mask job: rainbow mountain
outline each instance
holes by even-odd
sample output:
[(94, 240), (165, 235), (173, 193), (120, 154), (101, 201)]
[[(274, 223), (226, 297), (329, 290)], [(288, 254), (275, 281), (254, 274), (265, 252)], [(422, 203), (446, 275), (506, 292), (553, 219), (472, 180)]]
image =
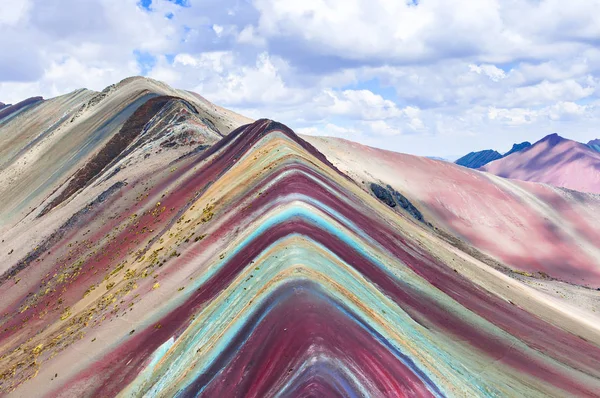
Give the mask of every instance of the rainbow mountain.
[(264, 119), (253, 121), (209, 103), (201, 97), (148, 79), (132, 78), (97, 93), (83, 90), (38, 103), (0, 121), (2, 177), (2, 254), (0, 344), (0, 392), (8, 396), (149, 396), (205, 397), (595, 396), (600, 394), (600, 338), (597, 314), (600, 232), (593, 218), (600, 205), (599, 197), (533, 183), (511, 181), (448, 163), (378, 150), (342, 140), (299, 136), (281, 123)]

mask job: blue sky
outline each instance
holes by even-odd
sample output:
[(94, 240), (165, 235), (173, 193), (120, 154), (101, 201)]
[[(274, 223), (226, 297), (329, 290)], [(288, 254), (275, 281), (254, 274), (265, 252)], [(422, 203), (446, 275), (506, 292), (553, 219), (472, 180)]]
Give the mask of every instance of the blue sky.
[(535, 141), (553, 132), (584, 142), (599, 137), (600, 105), (600, 0), (570, 0), (569, 7), (557, 0), (432, 0), (410, 1), (388, 0), (85, 0), (14, 0), (0, 3), (0, 102), (14, 102), (36, 94), (49, 98), (82, 87), (99, 90), (130, 75), (146, 75), (176, 87), (195, 91), (216, 103), (249, 116), (275, 118), (302, 133), (337, 136), (396, 151), (453, 158), (473, 150), (492, 148), (506, 152), (514, 142)]

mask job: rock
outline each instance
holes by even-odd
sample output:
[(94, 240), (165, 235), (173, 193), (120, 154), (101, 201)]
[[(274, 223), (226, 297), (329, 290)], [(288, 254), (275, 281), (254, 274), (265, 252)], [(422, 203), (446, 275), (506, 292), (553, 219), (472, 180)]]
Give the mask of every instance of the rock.
[(373, 183), (371, 183), (370, 187), (372, 191), (376, 197), (387, 205), (392, 208), (396, 206), (396, 203), (393, 198), (390, 192), (383, 187), (377, 184)]
[(376, 197), (390, 207), (393, 208), (398, 205), (406, 211), (417, 220), (431, 226), (431, 223), (426, 223), (422, 214), (408, 199), (388, 184), (386, 188), (372, 182), (369, 187)]
[(398, 204), (416, 219), (421, 222), (425, 222), (422, 214), (407, 198), (397, 191), (393, 189), (389, 184), (387, 187), (392, 194)]

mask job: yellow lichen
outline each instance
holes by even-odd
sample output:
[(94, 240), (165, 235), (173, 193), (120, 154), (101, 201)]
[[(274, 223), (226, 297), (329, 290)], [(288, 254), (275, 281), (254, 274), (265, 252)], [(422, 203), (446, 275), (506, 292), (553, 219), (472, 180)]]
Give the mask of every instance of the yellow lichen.
[(35, 356), (39, 355), (42, 352), (43, 348), (43, 344), (39, 344), (39, 345), (33, 348), (32, 350), (32, 354)]
[(60, 319), (63, 320), (65, 320), (71, 316), (71, 311), (69, 307), (67, 307), (61, 315)]

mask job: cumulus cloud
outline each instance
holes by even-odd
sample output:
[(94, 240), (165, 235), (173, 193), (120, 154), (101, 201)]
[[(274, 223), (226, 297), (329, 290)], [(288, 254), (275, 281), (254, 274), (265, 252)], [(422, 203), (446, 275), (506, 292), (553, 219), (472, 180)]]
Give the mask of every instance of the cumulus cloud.
[(83, 87), (99, 90), (127, 76), (140, 74), (143, 69), (136, 60), (136, 52), (162, 53), (179, 43), (178, 27), (164, 16), (142, 10), (135, 0), (92, 0), (84, 2), (76, 0), (21, 0), (0, 2), (0, 44), (3, 49), (3, 55), (0, 59), (0, 96), (4, 102), (15, 102), (29, 96), (42, 95), (46, 97), (58, 95)]
[(424, 0), (417, 3), (393, 0), (323, 0), (301, 1), (256, 0), (191, 0), (186, 2), (163, 0), (16, 0), (0, 2), (0, 101), (13, 102), (33, 95), (54, 96), (82, 87), (98, 90), (129, 75), (144, 74), (180, 88), (195, 90), (212, 101), (252, 117), (275, 118), (304, 133), (346, 137), (373, 145), (419, 154), (446, 156), (477, 149), (509, 147), (512, 141), (535, 140), (553, 131), (582, 141), (595, 138), (600, 117), (600, 50), (598, 46), (600, 1), (574, 0), (567, 6), (557, 0), (478, 0)]
[(469, 69), (473, 72), (481, 75), (481, 74), (485, 75), (490, 78), (491, 81), (497, 82), (505, 78), (506, 78), (506, 73), (501, 69), (493, 65), (486, 64), (478, 65), (470, 64)]
[(585, 105), (579, 105), (573, 102), (566, 102), (562, 101), (548, 108), (546, 112), (551, 120), (567, 120), (576, 119), (580, 117), (585, 115), (590, 109), (590, 107)]
[(4, 2), (0, 8), (0, 26), (13, 26), (17, 24), (24, 19), (28, 14), (32, 4), (29, 0), (14, 0), (16, 1)]
[(400, 115), (401, 111), (393, 101), (383, 99), (383, 97), (368, 90), (345, 90), (337, 92), (332, 90), (326, 89), (315, 101), (321, 107), (324, 115), (342, 115), (349, 118), (365, 120), (379, 120), (396, 117)]
[(358, 130), (351, 128), (339, 126), (331, 123), (328, 123), (321, 126), (315, 126), (297, 129), (297, 133), (305, 135), (322, 136), (342, 138), (351, 139), (355, 139), (359, 138), (363, 135), (360, 130)]

